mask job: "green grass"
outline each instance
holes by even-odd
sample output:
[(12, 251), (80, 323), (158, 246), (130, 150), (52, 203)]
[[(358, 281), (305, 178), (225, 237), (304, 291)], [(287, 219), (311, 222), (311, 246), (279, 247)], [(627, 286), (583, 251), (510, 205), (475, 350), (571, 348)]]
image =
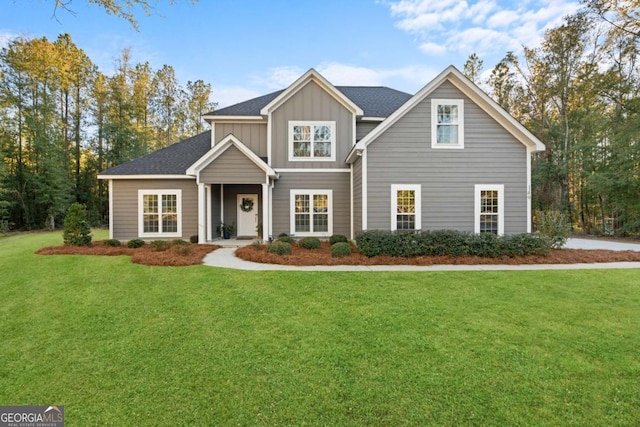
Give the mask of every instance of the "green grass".
[(419, 425), (450, 426), (467, 425), (631, 426), (640, 424), (640, 273), (636, 270), (495, 272), (367, 273), (242, 272), (200, 266), (169, 268), (133, 265), (127, 257), (39, 256), (32, 252), (42, 246), (61, 243), (61, 233), (38, 233), (6, 237), (0, 241), (0, 405), (64, 405), (68, 425), (154, 426), (159, 425), (207, 426), (212, 425)]

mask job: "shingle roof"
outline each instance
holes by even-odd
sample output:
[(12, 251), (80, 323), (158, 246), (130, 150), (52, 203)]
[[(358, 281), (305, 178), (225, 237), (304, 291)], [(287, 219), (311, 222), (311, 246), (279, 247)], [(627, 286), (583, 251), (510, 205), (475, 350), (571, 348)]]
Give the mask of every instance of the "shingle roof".
[(187, 139), (146, 155), (101, 172), (99, 175), (184, 175), (188, 167), (194, 163), (206, 153), (211, 147), (211, 131), (207, 131)]
[[(387, 117), (408, 100), (412, 95), (393, 89), (385, 87), (343, 86), (336, 86), (336, 88), (360, 107), (364, 112), (364, 116), (371, 117)], [(253, 116), (259, 116), (261, 109), (283, 92), (281, 90), (230, 106), (209, 113), (206, 115)]]

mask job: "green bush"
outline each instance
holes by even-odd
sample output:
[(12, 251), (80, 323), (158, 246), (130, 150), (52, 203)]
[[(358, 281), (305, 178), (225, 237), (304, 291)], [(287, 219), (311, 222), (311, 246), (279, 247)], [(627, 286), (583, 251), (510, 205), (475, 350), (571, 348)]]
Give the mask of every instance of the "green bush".
[(119, 240), (115, 239), (107, 239), (109, 240), (104, 240), (104, 243), (106, 246), (117, 247), (121, 246), (121, 242)]
[(352, 251), (351, 245), (349, 243), (345, 242), (336, 242), (338, 243), (334, 243), (331, 247), (331, 253), (332, 257), (342, 257), (351, 255)]
[(189, 239), (192, 244), (197, 244), (198, 242), (198, 235), (191, 235)]
[(385, 255), (399, 257), (432, 256), (472, 256), (487, 257), (545, 255), (549, 250), (546, 240), (531, 234), (522, 234), (507, 236), (499, 236), (490, 233), (472, 234), (453, 230), (417, 231), (384, 231), (372, 230), (360, 234), (355, 238), (360, 253), (368, 257)]
[(331, 236), (329, 240), (331, 246), (332, 246), (336, 243), (342, 242), (347, 243), (348, 241), (347, 237), (343, 235), (337, 234), (335, 234)]
[(534, 215), (536, 228), (536, 232), (548, 241), (548, 245), (552, 248), (562, 248), (566, 243), (571, 231), (571, 225), (567, 216), (561, 211), (554, 210), (552, 211), (536, 211)]
[(271, 253), (275, 253), (279, 255), (286, 255), (290, 254), (292, 250), (292, 246), (290, 243), (281, 241), (277, 241), (268, 245), (267, 250)]
[(304, 237), (299, 241), (298, 245), (303, 248), (306, 249), (316, 249), (320, 248), (321, 244), (320, 240), (316, 237)]
[(127, 247), (135, 249), (136, 248), (140, 248), (144, 246), (145, 244), (145, 242), (143, 240), (139, 239), (134, 239), (127, 242)]
[(152, 248), (152, 250), (157, 251), (164, 251), (168, 249), (169, 249), (170, 245), (167, 241), (163, 240), (155, 240), (150, 242), (150, 244)]
[(178, 255), (187, 256), (192, 254), (192, 249), (188, 244), (186, 245), (179, 245), (171, 246), (171, 251), (177, 254)]
[(184, 240), (180, 239), (175, 239), (170, 242), (170, 243), (172, 247), (175, 246), (188, 246), (190, 243)]
[(294, 243), (294, 239), (291, 237), (285, 234), (286, 235), (280, 235), (276, 241), (283, 242), (287, 243), (292, 244)]
[(63, 236), (64, 244), (76, 246), (85, 246), (90, 244), (92, 240), (89, 223), (87, 217), (86, 207), (82, 204), (78, 203), (73, 203), (68, 210), (64, 220), (64, 227)]

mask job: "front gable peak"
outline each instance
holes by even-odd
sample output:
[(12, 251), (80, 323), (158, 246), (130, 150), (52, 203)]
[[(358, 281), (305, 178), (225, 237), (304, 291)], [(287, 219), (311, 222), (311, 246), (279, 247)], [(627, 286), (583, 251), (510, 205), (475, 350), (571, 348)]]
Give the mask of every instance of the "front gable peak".
[(362, 116), (364, 113), (360, 107), (347, 97), (318, 72), (315, 69), (311, 68), (270, 102), (261, 109), (260, 114), (264, 115), (268, 115), (278, 108), (310, 82), (314, 82), (347, 109), (357, 116)]

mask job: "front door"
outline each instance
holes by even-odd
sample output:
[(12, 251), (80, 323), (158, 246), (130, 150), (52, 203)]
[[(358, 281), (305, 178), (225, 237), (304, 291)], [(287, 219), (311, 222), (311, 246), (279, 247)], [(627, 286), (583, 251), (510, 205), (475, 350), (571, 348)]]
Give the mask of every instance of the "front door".
[(258, 195), (254, 194), (237, 194), (237, 236), (242, 237), (253, 237), (257, 235), (258, 217)]

